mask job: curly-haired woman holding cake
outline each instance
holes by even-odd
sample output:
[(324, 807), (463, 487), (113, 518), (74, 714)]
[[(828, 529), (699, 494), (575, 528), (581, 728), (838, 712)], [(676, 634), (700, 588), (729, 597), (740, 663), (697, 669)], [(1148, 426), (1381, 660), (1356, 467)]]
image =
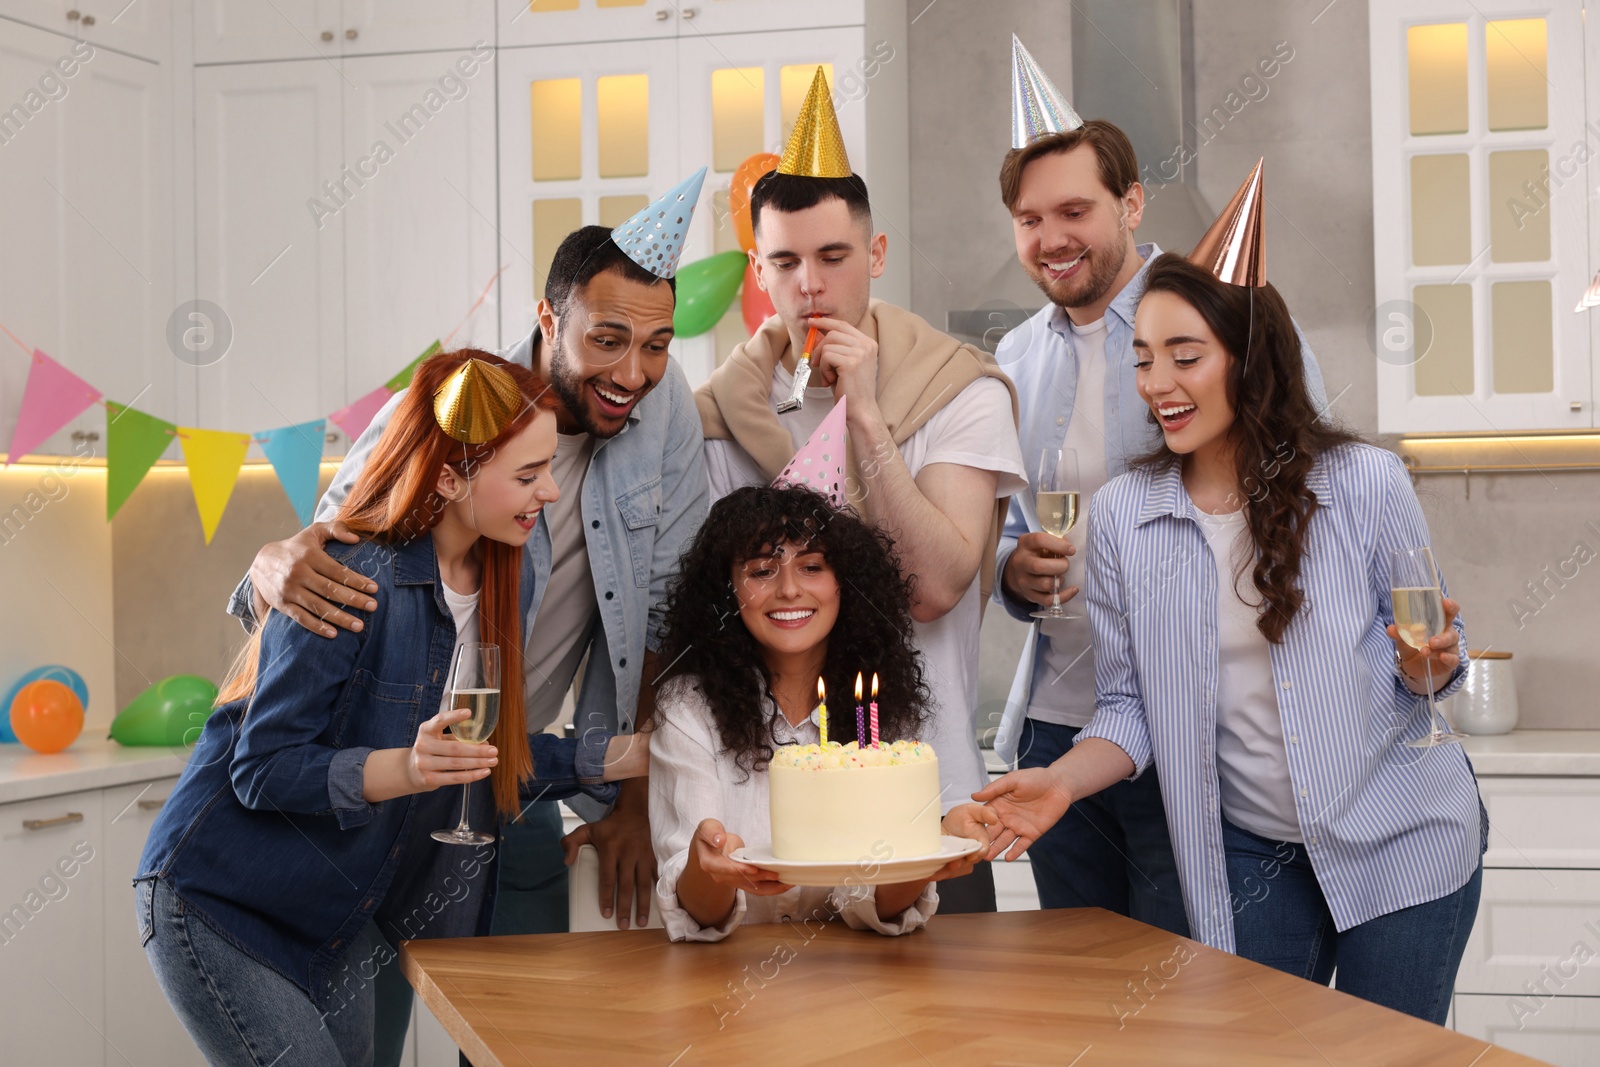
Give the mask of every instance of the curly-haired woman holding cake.
[[(837, 761), (858, 752), (852, 688), (858, 671), (877, 672), (882, 700), (878, 721), (881, 749), (859, 753), (861, 758), (927, 759), (928, 746), (916, 744), (929, 696), (911, 639), (910, 591), (894, 560), (890, 540), (847, 511), (835, 511), (824, 497), (804, 487), (745, 487), (719, 500), (684, 557), (669, 603), (660, 661), (672, 665), (658, 696), (651, 750), (650, 823), (660, 869), (656, 890), (665, 926), (673, 940), (719, 941), (738, 924), (839, 916), (850, 926), (895, 936), (923, 925), (938, 907), (932, 881), (966, 874), (974, 857), (951, 861), (930, 879), (874, 886), (792, 887), (772, 873), (730, 857), (736, 849), (770, 846), (769, 783), (775, 752), (819, 754), (818, 678), (832, 695), (830, 739), (851, 741), (820, 753)], [(943, 833), (986, 841), (991, 812), (970, 804), (953, 809), (943, 820)], [(884, 853), (862, 855), (863, 883)], [(937, 770), (927, 804), (937, 827)]]

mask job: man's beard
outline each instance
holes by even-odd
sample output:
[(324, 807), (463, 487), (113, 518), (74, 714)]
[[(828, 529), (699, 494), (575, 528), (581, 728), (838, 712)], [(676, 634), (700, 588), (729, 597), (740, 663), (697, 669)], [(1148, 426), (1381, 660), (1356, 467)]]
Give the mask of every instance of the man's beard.
[(557, 334), (546, 339), (551, 346), (551, 379), (549, 384), (569, 414), (579, 425), (582, 431), (595, 437), (608, 438), (621, 431), (620, 425), (615, 429), (607, 429), (596, 424), (585, 401), (584, 392), (585, 380), (565, 361), (558, 329)]
[(1115, 258), (1102, 258), (1098, 248), (1089, 248), (1086, 255), (1089, 269), (1086, 275), (1052, 283), (1046, 275), (1043, 267), (1037, 264), (1029, 272), (1031, 278), (1052, 302), (1064, 308), (1082, 307), (1094, 304), (1103, 298), (1115, 282), (1126, 261), (1126, 224), (1119, 225), (1117, 238), (1105, 254)]

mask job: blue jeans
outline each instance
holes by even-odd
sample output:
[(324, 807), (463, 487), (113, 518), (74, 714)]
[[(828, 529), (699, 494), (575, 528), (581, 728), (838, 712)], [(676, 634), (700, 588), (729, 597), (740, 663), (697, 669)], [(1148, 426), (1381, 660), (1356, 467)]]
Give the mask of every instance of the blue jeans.
[(367, 1067), (373, 1062), (373, 983), (369, 972), (383, 956), (372, 926), (350, 946), (335, 977), (337, 1009), (323, 1016), (300, 986), (248, 955), (219, 933), (158, 878), (138, 882), (135, 895), (141, 939), (160, 987), (198, 1048), (211, 1064), (249, 1067)]
[(491, 934), (498, 935), (568, 932), (568, 873), (561, 848), (563, 829), (558, 802), (538, 801), (528, 806), (522, 823), (500, 823), (500, 854), (499, 881)]
[(1371, 919), (1338, 933), (1303, 845), (1272, 841), (1223, 820), (1223, 837), (1230, 888), (1236, 910), (1233, 919), (1237, 955), (1326, 986), (1337, 970), (1337, 988), (1342, 992), (1439, 1025), (1446, 1021), (1457, 970), (1476, 916), (1481, 889), (1482, 867), (1459, 889), (1443, 897)]
[[(1121, 782), (1073, 804), (1060, 821), (1030, 846), (1028, 853), (1042, 908), (1099, 907), (1186, 937), (1190, 934), (1156, 772), (1152, 767), (1137, 779)], [(1047, 767), (1071, 748), (1080, 728), (1024, 718), (1019, 739), (1019, 767)]]

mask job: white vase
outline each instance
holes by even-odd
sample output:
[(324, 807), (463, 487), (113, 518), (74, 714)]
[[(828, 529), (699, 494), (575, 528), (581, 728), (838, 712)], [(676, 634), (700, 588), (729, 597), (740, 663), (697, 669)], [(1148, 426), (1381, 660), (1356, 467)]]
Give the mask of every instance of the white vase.
[(1467, 678), (1459, 691), (1449, 700), (1446, 714), (1457, 730), (1470, 735), (1492, 735), (1509, 733), (1517, 725), (1519, 710), (1512, 669), (1512, 653), (1491, 650), (1486, 652), (1469, 652), (1470, 665)]

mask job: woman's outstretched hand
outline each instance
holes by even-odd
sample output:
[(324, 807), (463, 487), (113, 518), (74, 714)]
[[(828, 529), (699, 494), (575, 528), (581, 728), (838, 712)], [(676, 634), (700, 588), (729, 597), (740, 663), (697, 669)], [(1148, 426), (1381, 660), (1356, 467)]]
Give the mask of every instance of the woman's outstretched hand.
[(1014, 860), (1064, 815), (1073, 799), (1053, 768), (1029, 768), (1008, 773), (973, 795), (974, 800), (985, 802), (998, 818), (999, 825), (984, 858), (992, 859), (1005, 852), (1007, 861)]
[(986, 847), (968, 855), (952, 860), (930, 877), (930, 881), (940, 881), (963, 876), (972, 872), (978, 863), (988, 858), (987, 854), (992, 834), (1000, 830), (1000, 820), (993, 808), (974, 803), (965, 803), (953, 808), (943, 818), (940, 831), (946, 835), (959, 837), (982, 843)]

